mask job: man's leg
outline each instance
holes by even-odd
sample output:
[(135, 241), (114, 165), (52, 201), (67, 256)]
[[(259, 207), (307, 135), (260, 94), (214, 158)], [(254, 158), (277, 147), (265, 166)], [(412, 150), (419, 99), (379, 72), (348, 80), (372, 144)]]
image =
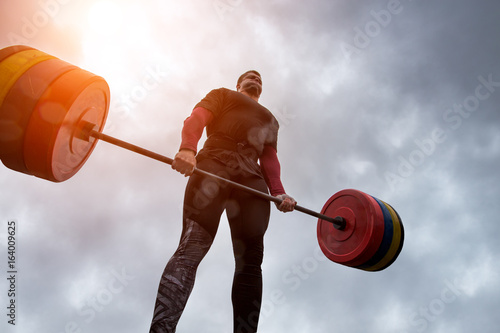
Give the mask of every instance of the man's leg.
[(167, 264), (162, 275), (158, 291), (150, 333), (173, 333), (183, 311), (194, 285), (197, 267), (208, 251), (213, 241), (212, 237), (207, 231), (194, 221), (187, 219), (185, 223), (182, 237), (178, 248)]
[[(257, 332), (262, 296), (262, 274), (261, 267), (264, 249), (263, 238), (268, 225), (270, 213), (270, 202), (256, 196), (240, 191), (233, 191), (232, 199), (227, 206), (227, 213), (230, 224), (235, 260), (235, 273), (233, 281), (232, 297), (234, 317), (234, 333), (252, 333)], [(262, 191), (268, 191), (263, 180), (255, 178), (244, 184)]]
[[(175, 332), (176, 327), (194, 285), (197, 267), (208, 251), (212, 243), (218, 228), (220, 217), (224, 209), (226, 199), (229, 193), (228, 189), (218, 185), (211, 180), (198, 175), (192, 175), (189, 180), (186, 189), (184, 201), (183, 228), (181, 239), (177, 250), (167, 264), (161, 277), (150, 333), (171, 333)], [(198, 167), (214, 173), (221, 168), (221, 164), (206, 160), (199, 163)]]

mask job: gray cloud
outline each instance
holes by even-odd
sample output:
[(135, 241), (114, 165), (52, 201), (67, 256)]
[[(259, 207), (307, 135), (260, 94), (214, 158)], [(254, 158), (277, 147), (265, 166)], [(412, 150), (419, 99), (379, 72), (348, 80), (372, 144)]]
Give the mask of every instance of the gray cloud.
[[(499, 305), (498, 187), (500, 71), (497, 58), (500, 44), (496, 36), (499, 5), (493, 1), (442, 1), (435, 4), (417, 0), (375, 1), (365, 4), (345, 1), (267, 2), (233, 1), (234, 6), (222, 13), (214, 8), (214, 2), (197, 1), (141, 3), (133, 0), (119, 2), (123, 19), (114, 21), (121, 29), (110, 29), (110, 37), (93, 33), (87, 17), (96, 2), (60, 1), (57, 14), (51, 15), (37, 1), (1, 2), (0, 47), (9, 46), (12, 32), (27, 40), (28, 44), (102, 75), (110, 83), (113, 99), (107, 124), (110, 134), (172, 157), (178, 147), (182, 122), (196, 102), (211, 89), (222, 86), (233, 88), (238, 74), (252, 67), (261, 71), (264, 81), (262, 101), (281, 121), (279, 152), (285, 189), (304, 206), (318, 211), (332, 194), (344, 188), (357, 188), (392, 204), (401, 215), (406, 231), (405, 247), (395, 264), (383, 272), (369, 273), (334, 264), (317, 253), (316, 220), (301, 213), (282, 214), (274, 210), (266, 241), (264, 305), (260, 332), (317, 332), (497, 332), (499, 323), (495, 312)], [(77, 328), (84, 332), (135, 332), (148, 330), (160, 274), (178, 242), (184, 178), (169, 171), (169, 167), (100, 142), (80, 173), (65, 183), (55, 184), (0, 168), (1, 249), (5, 250), (7, 221), (15, 220), (18, 226), (19, 276), (18, 325), (10, 328), (5, 319), (0, 323), (13, 332), (61, 332)], [(230, 288), (233, 266), (228, 228), (223, 218), (215, 244), (200, 267), (196, 286), (179, 325), (179, 331), (218, 332), (231, 330)], [(140, 90), (150, 68), (160, 68), (162, 79), (153, 89)], [(48, 18), (30, 37), (22, 32), (27, 20), (44, 13)], [(135, 94), (133, 108), (123, 100)], [(347, 57), (345, 47), (358, 50)], [(0, 286), (2, 294), (7, 289), (5, 281)]]

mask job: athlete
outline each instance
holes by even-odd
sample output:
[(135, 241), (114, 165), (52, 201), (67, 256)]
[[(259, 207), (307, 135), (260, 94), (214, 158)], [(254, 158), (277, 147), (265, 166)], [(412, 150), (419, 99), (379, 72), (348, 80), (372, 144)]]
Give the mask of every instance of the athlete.
[[(208, 251), (216, 235), (221, 215), (225, 211), (230, 226), (235, 262), (235, 271), (232, 290), (234, 333), (252, 333), (257, 331), (262, 295), (262, 284), (263, 238), (269, 223), (270, 211), (269, 201), (209, 178), (193, 173), (195, 167), (223, 177), (255, 189), (268, 193), (281, 199), (278, 209), (284, 212), (292, 211), (297, 202), (285, 193), (280, 176), (280, 166), (277, 154), (278, 122), (269, 110), (258, 103), (262, 90), (262, 81), (259, 73), (252, 70), (241, 75), (237, 82), (236, 91), (224, 88), (212, 90), (195, 107), (184, 123), (180, 148), (173, 161), (172, 168), (189, 177), (185, 192), (183, 214), (183, 228), (178, 248), (165, 267), (159, 286), (150, 333), (173, 333), (194, 285), (197, 267)], [(198, 142), (205, 128), (208, 135), (203, 147), (197, 154)]]

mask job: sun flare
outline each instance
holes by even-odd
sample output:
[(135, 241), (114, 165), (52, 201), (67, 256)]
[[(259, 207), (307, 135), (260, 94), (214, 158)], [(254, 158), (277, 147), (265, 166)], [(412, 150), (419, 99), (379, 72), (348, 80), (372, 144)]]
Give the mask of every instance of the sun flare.
[(123, 13), (120, 7), (117, 3), (110, 1), (99, 1), (92, 6), (89, 11), (88, 18), (89, 26), (93, 31), (107, 36), (111, 36), (119, 31), (123, 24)]

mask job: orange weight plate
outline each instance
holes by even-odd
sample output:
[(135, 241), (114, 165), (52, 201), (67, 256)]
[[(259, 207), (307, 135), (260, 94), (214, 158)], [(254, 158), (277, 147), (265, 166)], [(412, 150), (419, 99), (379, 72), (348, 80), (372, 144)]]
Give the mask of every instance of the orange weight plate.
[(49, 60), (36, 64), (30, 68), (22, 75), (18, 79), (11, 88), (5, 97), (4, 101), (0, 106), (0, 158), (5, 166), (17, 171), (25, 173), (29, 173), (24, 160), (24, 143), (25, 131), (33, 111), (38, 101), (55, 79), (70, 70), (78, 68), (58, 59), (49, 59)]
[(28, 69), (37, 64), (44, 61), (56, 58), (38, 50), (28, 48), (9, 55), (0, 62), (0, 105), (3, 104), (4, 99), (10, 89), (16, 82)]
[(66, 73), (53, 82), (38, 102), (27, 127), (24, 145), (24, 156), (27, 167), (30, 173), (38, 177), (57, 182), (66, 180), (73, 176), (83, 165), (94, 148), (97, 141), (92, 137), (89, 142), (78, 138), (78, 131), (80, 123), (89, 122), (95, 124), (100, 132), (103, 129), (109, 107), (110, 99), (109, 87), (104, 79), (89, 72), (80, 69), (76, 69)]

